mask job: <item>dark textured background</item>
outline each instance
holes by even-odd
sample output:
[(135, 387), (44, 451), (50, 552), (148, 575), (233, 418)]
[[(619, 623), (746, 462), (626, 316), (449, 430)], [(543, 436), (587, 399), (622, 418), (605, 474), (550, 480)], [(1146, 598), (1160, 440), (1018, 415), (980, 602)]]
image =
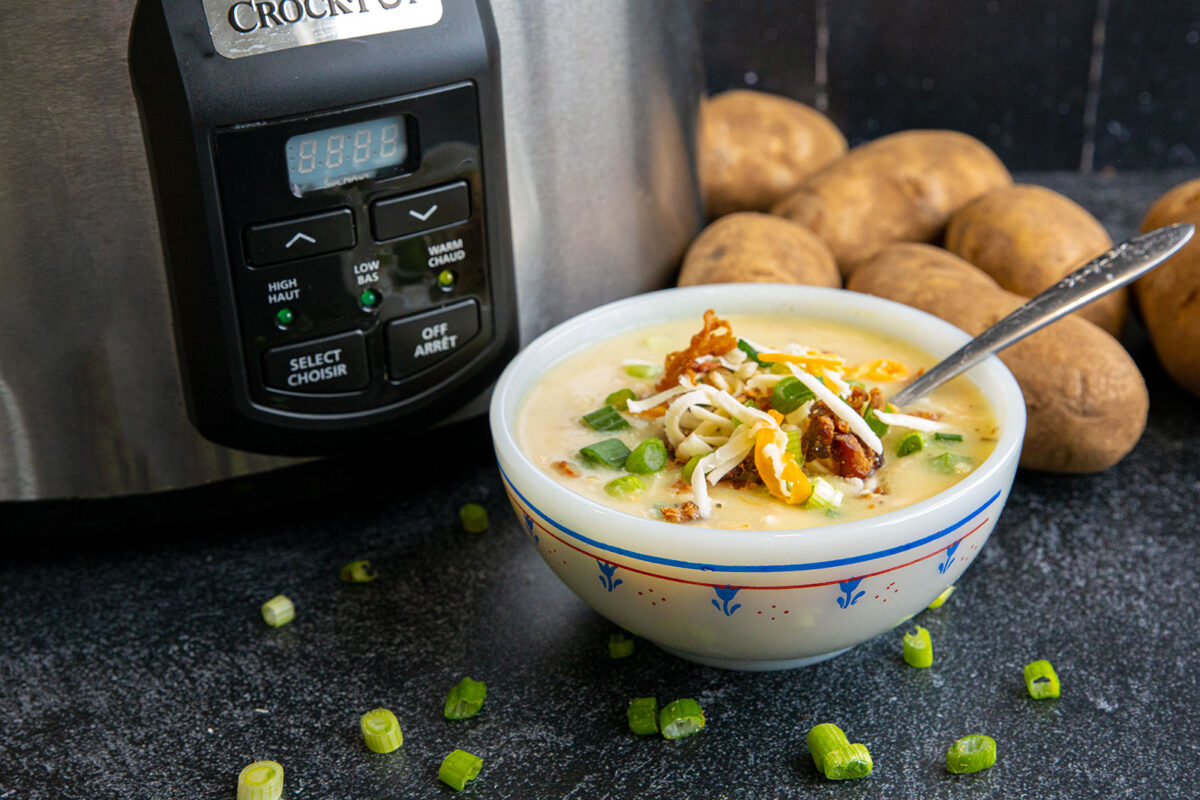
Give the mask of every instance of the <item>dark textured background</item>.
[[(937, 661), (929, 671), (907, 668), (900, 659), (900, 633), (885, 634), (815, 667), (775, 673), (733, 673), (690, 664), (639, 640), (632, 659), (609, 661), (604, 640), (615, 628), (576, 599), (540, 560), (507, 507), (482, 423), (359, 458), (317, 462), (250, 480), (157, 498), (0, 508), (0, 800), (234, 800), (237, 771), (252, 759), (273, 758), (285, 765), (288, 800), (378, 800), (450, 797), (527, 800), (879, 798), (889, 800), (1193, 799), (1200, 795), (1200, 684), (1196, 679), (1200, 638), (1200, 421), (1196, 400), (1168, 381), (1135, 326), (1127, 342), (1147, 378), (1151, 399), (1149, 430), (1130, 456), (1100, 476), (1058, 476), (1022, 471), (990, 540), (945, 607), (920, 615), (933, 637)], [(1050, 186), (1089, 206), (1118, 240), (1134, 232), (1146, 207), (1187, 171), (1116, 176), (1040, 173), (1017, 178)], [(870, 748), (877, 768), (866, 780), (834, 785), (816, 774), (803, 739), (809, 726), (831, 720)], [(628, 733), (624, 704), (642, 695), (697, 698), (711, 722), (699, 735), (675, 742)], [(988, 772), (958, 777), (944, 772), (944, 751), (956, 737), (985, 731), (998, 741), (999, 762)], [(357, 728), (358, 715), (381, 704), (394, 709), (405, 733), (404, 749), (384, 757), (366, 751)], [(477, 719), (455, 723), (440, 718), (445, 693), (465, 674), (488, 682), (488, 701)], [(437, 782), (437, 763), (456, 746), (484, 757), (483, 773), (459, 796)], [(1061, 700), (1036, 702), (1025, 697), (1021, 665), (1039, 656), (1051, 659), (1063, 680)], [(296, 601), (297, 620), (278, 631), (262, 624), (258, 605), (279, 591)], [(476, 536), (459, 531), (455, 511), (464, 501), (482, 502), (492, 514), (492, 530)], [(382, 577), (365, 587), (338, 583), (338, 567), (362, 556), (373, 560)]]
[(1200, 165), (1200, 0), (846, 0), (705, 0), (705, 50), (709, 91), (751, 88), (788, 95), (824, 110), (854, 144), (905, 128), (942, 127), (965, 131), (987, 142), (1011, 169), (1125, 169)]

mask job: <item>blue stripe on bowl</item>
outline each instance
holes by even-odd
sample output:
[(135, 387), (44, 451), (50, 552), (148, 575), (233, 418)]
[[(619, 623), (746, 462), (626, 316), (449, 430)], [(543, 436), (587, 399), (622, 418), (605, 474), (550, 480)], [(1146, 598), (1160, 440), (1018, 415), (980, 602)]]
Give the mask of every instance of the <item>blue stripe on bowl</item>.
[(501, 466), (497, 464), (503, 479), (508, 485), (527, 506), (557, 529), (579, 541), (608, 552), (631, 557), (650, 563), (693, 570), (744, 573), (767, 573), (816, 570), (866, 562), (904, 552), (932, 542), (959, 529), (981, 514), (1000, 497), (1001, 491), (997, 491), (982, 505), (960, 520), (941, 530), (916, 540), (887, 549), (860, 555), (824, 561), (788, 564), (737, 565), (706, 563), (667, 558), (645, 554), (603, 543), (565, 527), (545, 514), (516, 488)]

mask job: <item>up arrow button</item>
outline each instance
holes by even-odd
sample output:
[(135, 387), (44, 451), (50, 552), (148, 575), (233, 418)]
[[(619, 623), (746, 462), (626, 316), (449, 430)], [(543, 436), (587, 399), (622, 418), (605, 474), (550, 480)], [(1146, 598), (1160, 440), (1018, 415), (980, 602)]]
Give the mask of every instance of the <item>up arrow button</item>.
[(247, 262), (252, 266), (259, 267), (353, 248), (356, 242), (353, 214), (349, 208), (340, 208), (328, 212), (297, 218), (248, 226), (244, 233), (244, 243)]

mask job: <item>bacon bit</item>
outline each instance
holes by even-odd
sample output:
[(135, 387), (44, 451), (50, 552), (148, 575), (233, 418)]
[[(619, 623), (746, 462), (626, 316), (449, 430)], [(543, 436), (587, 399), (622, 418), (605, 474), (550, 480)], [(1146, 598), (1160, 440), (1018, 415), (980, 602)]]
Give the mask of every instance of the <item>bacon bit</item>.
[(865, 378), (882, 382), (888, 382), (902, 380), (908, 377), (908, 371), (904, 364), (887, 359), (879, 359), (862, 363), (848, 370), (846, 374), (848, 378), (857, 379)]
[(700, 514), (699, 509), (695, 503), (691, 501), (686, 501), (675, 506), (664, 506), (660, 508), (660, 512), (664, 520), (673, 523), (678, 523), (689, 522), (700, 518)]
[(656, 388), (660, 391), (664, 391), (677, 385), (680, 378), (699, 357), (707, 355), (717, 356), (728, 352), (737, 346), (737, 341), (728, 322), (717, 317), (714, 310), (710, 309), (704, 312), (704, 324), (702, 330), (693, 336), (687, 349), (670, 353), (665, 359), (664, 374)]
[(569, 463), (565, 460), (555, 462), (551, 465), (562, 474), (568, 477), (578, 477), (579, 473), (573, 469)]
[[(883, 463), (882, 454), (876, 454), (872, 457), (871, 452), (857, 435), (853, 434), (844, 420), (837, 416), (821, 401), (813, 406), (802, 440), (805, 462), (828, 459), (832, 471), (839, 476), (865, 478)], [(860, 402), (867, 402), (867, 394), (856, 388), (861, 394)]]
[(670, 487), (677, 495), (686, 493), (691, 491), (691, 484), (681, 479), (675, 479), (670, 486)]

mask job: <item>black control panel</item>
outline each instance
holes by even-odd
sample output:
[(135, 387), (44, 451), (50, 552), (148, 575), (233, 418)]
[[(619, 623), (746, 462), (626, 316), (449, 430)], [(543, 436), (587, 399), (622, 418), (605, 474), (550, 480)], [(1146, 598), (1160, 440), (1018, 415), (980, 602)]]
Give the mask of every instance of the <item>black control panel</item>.
[(229, 59), (215, 51), (198, 1), (140, 0), (131, 39), (130, 60), (149, 152), (174, 308), (181, 371), (190, 414), (203, 435), (222, 444), (261, 452), (315, 454), (378, 439), (394, 426), (428, 423), (451, 413), (488, 386), (516, 348), (516, 319), (494, 31), (484, 2), (446, 0), (440, 21), (430, 26)]

